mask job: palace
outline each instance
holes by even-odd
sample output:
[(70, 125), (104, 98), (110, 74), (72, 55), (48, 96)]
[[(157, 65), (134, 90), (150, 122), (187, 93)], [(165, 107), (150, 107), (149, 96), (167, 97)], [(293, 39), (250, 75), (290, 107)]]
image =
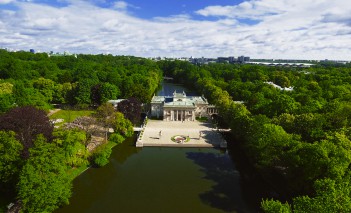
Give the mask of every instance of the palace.
[(209, 105), (207, 99), (202, 96), (187, 96), (185, 92), (179, 93), (175, 91), (172, 96), (154, 96), (151, 101), (151, 117), (163, 118), (164, 121), (195, 121), (196, 117), (208, 117), (213, 114), (217, 114), (217, 110), (214, 105)]

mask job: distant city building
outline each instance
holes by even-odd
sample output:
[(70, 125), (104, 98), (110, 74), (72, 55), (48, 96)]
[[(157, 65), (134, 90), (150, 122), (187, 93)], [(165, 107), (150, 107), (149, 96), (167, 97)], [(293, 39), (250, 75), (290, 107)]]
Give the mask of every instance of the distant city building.
[(233, 56), (232, 56), (228, 57), (229, 64), (230, 63), (234, 63), (238, 60)]
[(246, 63), (250, 62), (250, 57), (241, 56), (237, 58), (234, 57), (234, 56), (231, 56), (227, 57), (209, 58), (202, 57), (200, 58), (189, 57), (191, 58), (182, 57), (180, 58), (165, 58), (167, 57), (162, 58), (158, 57), (150, 58), (148, 58), (155, 61), (166, 60), (171, 61), (178, 60), (183, 61), (187, 61), (193, 64), (198, 65), (203, 65), (213, 63), (232, 63), (230, 64), (239, 63)]
[(240, 63), (244, 63), (244, 56), (239, 56), (238, 59), (239, 64)]
[(31, 54), (32, 53), (35, 53), (35, 50), (34, 49), (30, 49)]
[(232, 63), (230, 64), (239, 63), (246, 63), (250, 62), (250, 57), (241, 56), (237, 58), (234, 57), (234, 56), (231, 56), (227, 57), (218, 57), (217, 59), (209, 58), (203, 58), (205, 57), (199, 58), (189, 58), (189, 62), (195, 64), (199, 65), (213, 63)]
[(217, 59), (217, 63), (229, 63), (229, 58), (227, 57), (218, 57)]

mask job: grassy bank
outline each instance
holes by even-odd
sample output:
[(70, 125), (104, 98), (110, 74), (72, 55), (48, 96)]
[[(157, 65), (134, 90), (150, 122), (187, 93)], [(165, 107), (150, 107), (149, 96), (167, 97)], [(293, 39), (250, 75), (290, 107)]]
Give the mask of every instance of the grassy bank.
[[(89, 165), (84, 165), (82, 166), (77, 168), (73, 168), (69, 170), (68, 171), (70, 180), (72, 181), (86, 170), (91, 166)], [(112, 142), (108, 142), (106, 148), (112, 149), (113, 147), (117, 145), (117, 143)], [(0, 212), (1, 213), (1, 210)]]

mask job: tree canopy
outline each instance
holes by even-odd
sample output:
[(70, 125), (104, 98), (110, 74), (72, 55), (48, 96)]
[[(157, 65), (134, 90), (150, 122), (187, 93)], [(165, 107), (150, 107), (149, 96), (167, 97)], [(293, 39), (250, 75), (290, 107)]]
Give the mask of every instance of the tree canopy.
[(0, 130), (12, 131), (16, 133), (16, 138), (20, 141), (23, 146), (22, 156), (25, 158), (29, 158), (29, 148), (31, 148), (35, 139), (37, 135), (42, 134), (48, 141), (52, 141), (52, 136), (53, 126), (49, 119), (44, 111), (38, 109), (32, 106), (26, 106), (24, 107), (17, 107), (12, 109), (6, 113), (0, 116)]
[(67, 174), (65, 165), (62, 164), (65, 158), (62, 154), (56, 151), (57, 147), (52, 143), (47, 143), (45, 138), (40, 134), (34, 142), (35, 146), (30, 149), (30, 157), (26, 162), (20, 174), (20, 179), (18, 183), (18, 195), (22, 203), (22, 212), (51, 212), (63, 204), (68, 204), (71, 193), (71, 183)]
[(100, 105), (108, 100), (120, 98), (126, 99), (133, 97), (144, 103), (150, 101), (162, 78), (162, 72), (155, 62), (147, 59), (129, 56), (95, 55), (78, 55), (77, 58), (73, 56), (50, 57), (46, 54), (43, 55), (23, 52), (8, 52), (1, 49), (0, 54), (1, 61), (0, 66), (0, 98), (7, 102), (0, 107), (0, 113), (5, 112), (10, 108), (16, 106), (22, 106), (31, 105), (46, 110), (50, 108), (53, 104), (64, 104), (77, 105), (84, 107), (95, 105)]

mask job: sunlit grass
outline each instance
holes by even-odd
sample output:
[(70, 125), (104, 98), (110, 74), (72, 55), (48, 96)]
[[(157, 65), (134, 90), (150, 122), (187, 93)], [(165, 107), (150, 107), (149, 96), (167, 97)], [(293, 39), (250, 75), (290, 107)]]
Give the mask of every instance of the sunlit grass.
[(81, 166), (77, 168), (73, 168), (69, 170), (68, 171), (69, 179), (72, 181), (81, 174), (87, 169), (89, 168), (89, 165), (85, 165)]
[(208, 118), (206, 117), (196, 117), (196, 120), (202, 122), (207, 122), (208, 120)]
[(50, 116), (50, 119), (64, 119), (64, 123), (66, 122), (70, 122), (74, 121), (77, 117), (86, 116), (92, 115), (91, 114), (95, 111), (89, 110), (61, 110)]

